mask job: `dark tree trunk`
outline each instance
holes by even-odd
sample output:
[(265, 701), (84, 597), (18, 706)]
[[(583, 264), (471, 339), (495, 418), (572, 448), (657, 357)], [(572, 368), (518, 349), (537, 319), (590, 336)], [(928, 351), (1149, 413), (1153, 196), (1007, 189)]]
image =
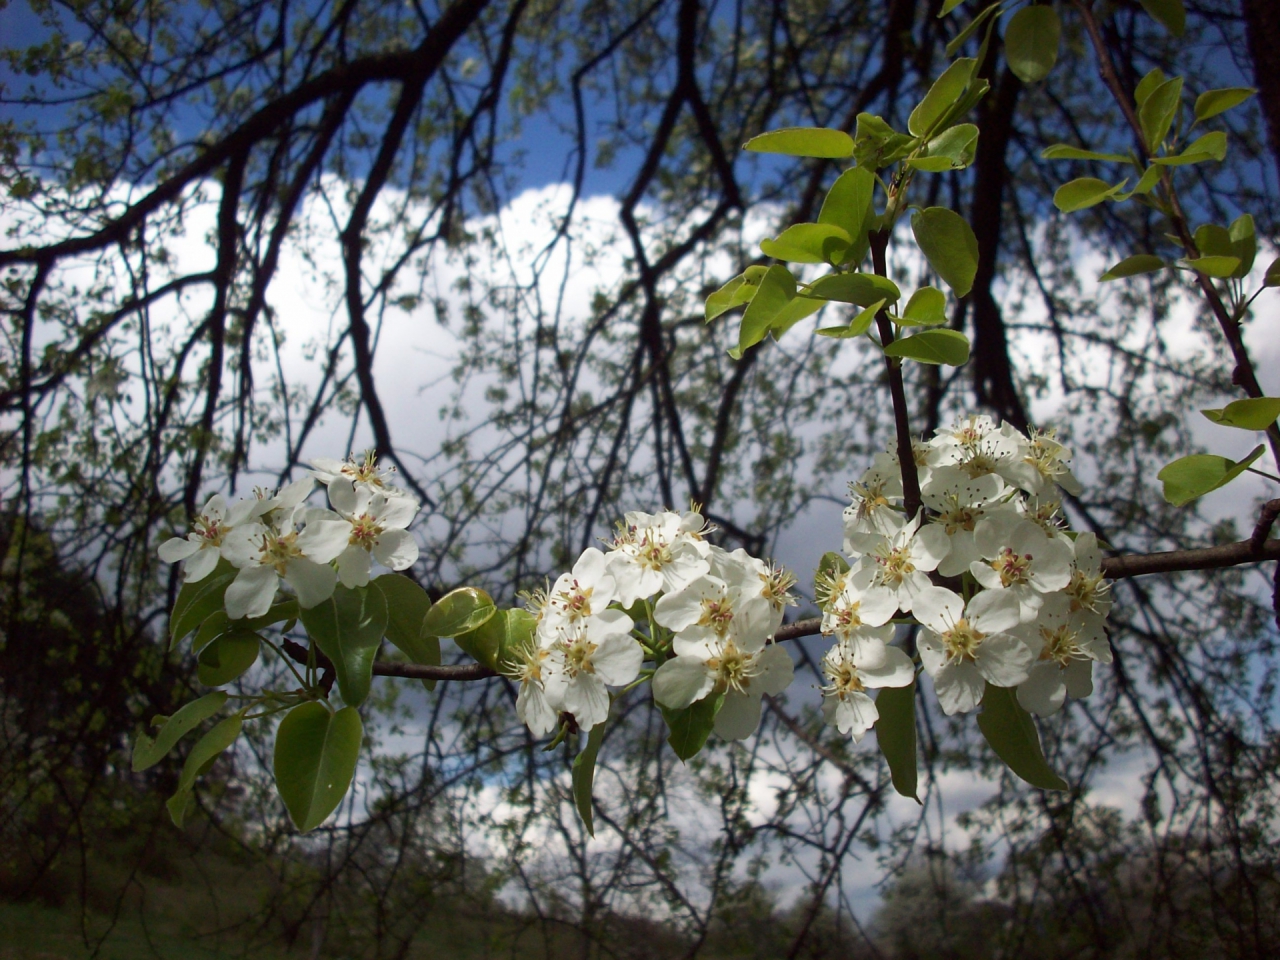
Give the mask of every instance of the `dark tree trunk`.
[(1280, 177), (1280, 5), (1274, 0), (1241, 0), (1246, 27), (1248, 51), (1253, 65), (1254, 82), (1259, 92), (1259, 103), (1267, 126), (1268, 142)]

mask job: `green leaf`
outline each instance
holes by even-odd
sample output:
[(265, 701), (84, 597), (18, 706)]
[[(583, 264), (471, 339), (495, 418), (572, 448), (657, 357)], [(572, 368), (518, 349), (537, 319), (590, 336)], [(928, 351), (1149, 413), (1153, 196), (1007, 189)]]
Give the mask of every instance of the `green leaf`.
[(1184, 80), (1180, 77), (1175, 77), (1162, 83), (1152, 91), (1139, 110), (1139, 120), (1149, 154), (1157, 153), (1165, 140), (1181, 105), (1181, 96)]
[[(426, 615), (431, 608), (431, 601), (425, 590), (409, 577), (395, 573), (387, 573), (371, 580), (371, 586), (381, 591), (387, 603), (388, 615), (385, 637), (406, 655), (415, 664), (437, 666), (441, 663), (439, 638), (423, 634)], [(429, 691), (434, 689), (436, 680), (423, 680), (423, 684)]]
[(897, 322), (904, 325), (930, 326), (947, 322), (946, 307), (946, 298), (944, 292), (932, 287), (923, 287), (914, 292)]
[(373, 663), (388, 623), (387, 601), (380, 589), (366, 587), (351, 589), (339, 584), (331, 597), (314, 607), (302, 610), (300, 618), (313, 642), (334, 663), (337, 680), (343, 700), (348, 706), (357, 706), (365, 700), (371, 689)]
[(1017, 702), (1015, 689), (997, 687), (987, 683), (978, 720), (979, 728), (996, 753), (1015, 774), (1033, 786), (1048, 790), (1068, 790), (1068, 784), (1050, 768), (1043, 754), (1038, 733), (1032, 719), (1025, 709)]
[(1234, 249), (1232, 239), (1228, 229), (1214, 224), (1204, 224), (1197, 228), (1193, 235), (1198, 250), (1201, 256), (1229, 257), (1234, 255)]
[(978, 61), (971, 58), (960, 58), (955, 61), (935, 80), (927, 94), (911, 113), (908, 120), (908, 128), (911, 134), (917, 137), (927, 136), (959, 100), (972, 79)]
[(818, 223), (835, 226), (845, 231), (850, 238), (855, 238), (865, 228), (868, 217), (873, 211), (873, 201), (875, 185), (875, 177), (871, 171), (861, 167), (855, 167), (842, 173), (827, 193), (818, 217)]
[(1062, 159), (1089, 160), (1103, 162), (1128, 163), (1130, 158), (1126, 156), (1118, 154), (1096, 152), (1070, 146), (1066, 144), (1055, 144), (1043, 150), (1041, 154), (1041, 159), (1054, 160)]
[(1152, 158), (1152, 163), (1161, 166), (1182, 166), (1212, 160), (1221, 161), (1225, 159), (1228, 143), (1225, 132), (1215, 131), (1203, 135), (1186, 147), (1182, 153), (1174, 156)]
[(1166, 81), (1166, 76), (1162, 70), (1157, 67), (1144, 76), (1135, 89), (1135, 103), (1140, 108), (1146, 101), (1154, 90)]
[(1180, 506), (1223, 486), (1237, 477), (1262, 455), (1265, 448), (1259, 444), (1247, 457), (1238, 462), (1220, 456), (1203, 454), (1191, 455), (1180, 458), (1163, 467), (1157, 475), (1163, 484), (1163, 494), (1167, 502)]
[(757, 292), (743, 316), (739, 332), (739, 344), (730, 354), (738, 359), (745, 350), (763, 340), (768, 333), (771, 325), (796, 296), (796, 280), (785, 267), (777, 264), (769, 267), (761, 281)]
[(969, 167), (974, 159), (979, 131), (976, 125), (965, 123), (950, 127), (928, 142), (922, 156), (910, 159), (908, 163), (912, 168), (926, 172), (942, 172)]
[(224, 559), (219, 559), (214, 571), (201, 580), (191, 583), (184, 583), (177, 596), (170, 617), (170, 649), (174, 648), (178, 641), (197, 628), (209, 617), (223, 609), (223, 599), (227, 587), (240, 572)]
[(1280, 286), (1280, 257), (1277, 257), (1269, 266), (1266, 271), (1264, 277), (1264, 286), (1269, 287), (1273, 287)]
[(867, 113), (860, 113), (857, 118), (854, 142), (854, 159), (857, 167), (872, 171), (878, 170), (895, 162), (910, 153), (918, 143), (918, 138), (897, 132), (878, 116)]
[(847, 573), (850, 569), (850, 565), (844, 556), (831, 550), (822, 554), (816, 573), (815, 580), (821, 577)]
[(805, 291), (804, 296), (820, 298), (824, 300), (851, 303), (864, 307), (881, 300), (891, 303), (897, 302), (901, 295), (899, 288), (889, 279), (875, 274), (859, 273), (846, 273), (823, 277), (813, 283), (809, 289)]
[(864, 335), (870, 328), (876, 315), (885, 305), (886, 300), (879, 300), (873, 304), (869, 305), (856, 315), (847, 326), (823, 328), (816, 330), (816, 334), (827, 337), (841, 339), (855, 338)]
[(1087, 177), (1072, 180), (1058, 188), (1053, 199), (1055, 206), (1065, 214), (1094, 206), (1113, 196), (1121, 190), (1124, 185), (1115, 186), (1103, 180)]
[(291, 599), (274, 605), (263, 616), (232, 621), (226, 615), (224, 611), (217, 612), (205, 620), (196, 634), (192, 647), (192, 652), (198, 655), (217, 638), (229, 632), (256, 632), (274, 624), (297, 618), (299, 608), (296, 600)]
[(1165, 268), (1168, 264), (1162, 258), (1148, 254), (1138, 254), (1126, 258), (1106, 271), (1100, 278), (1100, 282), (1105, 282), (1155, 272)]
[(966, 336), (958, 331), (946, 329), (926, 330), (909, 337), (897, 339), (884, 349), (885, 354), (892, 357), (905, 358), (928, 364), (944, 364), (958, 367), (969, 359), (970, 345)]
[(917, 781), (917, 752), (915, 718), (915, 697), (916, 685), (914, 681), (905, 687), (890, 687), (881, 689), (875, 701), (879, 717), (874, 726), (879, 748), (889, 767), (893, 785), (897, 793), (919, 803)]
[(724, 702), (725, 693), (712, 693), (681, 710), (673, 710), (661, 707), (669, 729), (668, 742), (682, 761), (688, 761), (702, 749), (714, 727), (715, 718)]
[(953, 57), (956, 53), (981, 25), (990, 18), (1003, 11), (1003, 3), (993, 3), (984, 9), (972, 20), (947, 44), (945, 50), (947, 57)]
[(782, 309), (777, 315), (770, 326), (769, 331), (775, 339), (779, 338), (797, 322), (819, 311), (826, 305), (826, 301), (797, 296)]
[(1204, 121), (1221, 114), (1241, 104), (1257, 93), (1255, 88), (1239, 87), (1241, 88), (1225, 88), (1206, 91), (1198, 96), (1194, 108), (1196, 122)]
[(955, 9), (964, 0), (945, 0), (937, 16), (941, 18), (945, 16)]
[(186, 815), (195, 781), (212, 766), (219, 755), (233, 744), (240, 734), (244, 716), (244, 709), (217, 724), (196, 743), (186, 761), (180, 776), (178, 788), (166, 804), (174, 825), (181, 829)]
[(1201, 410), (1202, 414), (1214, 423), (1251, 431), (1264, 431), (1273, 424), (1280, 415), (1280, 398), (1262, 397), (1237, 400), (1230, 403), (1224, 408)]
[(333, 713), (318, 701), (310, 701), (293, 708), (280, 723), (274, 748), (273, 769), (279, 793), (294, 824), (303, 834), (320, 825), (338, 806), (346, 794), (355, 773), (363, 736), (362, 721), (356, 709), (350, 705)]
[(572, 787), (577, 811), (590, 836), (594, 837), (592, 799), (593, 781), (598, 752), (606, 729), (603, 721), (591, 729), (584, 747), (575, 758), (572, 765)]
[(1182, 259), (1177, 262), (1182, 265), (1210, 277), (1219, 278), (1227, 278), (1232, 276), (1240, 266), (1240, 258), (1233, 256), (1204, 256), (1194, 259)]
[(1161, 24), (1174, 36), (1180, 38), (1184, 35), (1186, 16), (1182, 0), (1140, 0), (1141, 4), (1150, 16)]
[(853, 139), (846, 133), (836, 129), (801, 127), (791, 127), (765, 133), (752, 138), (744, 145), (744, 149), (755, 152), (830, 159), (841, 159), (853, 156)]
[(740, 275), (733, 278), (708, 297), (705, 304), (704, 313), (705, 322), (710, 322), (729, 310), (744, 303), (749, 302), (754, 295), (757, 288), (755, 284), (748, 283), (744, 276)]
[(510, 651), (519, 646), (526, 645), (530, 642), (537, 623), (536, 617), (528, 611), (520, 608), (500, 609), (477, 629), (456, 636), (455, 641), (466, 653), (478, 662), (496, 671), (500, 670), (502, 664), (509, 659)]
[(181, 738), (210, 716), (222, 709), (229, 697), (225, 692), (216, 691), (186, 704), (171, 717), (156, 717), (152, 722), (153, 726), (162, 721), (154, 738), (140, 732), (134, 745), (131, 761), (132, 771), (136, 773), (152, 767), (167, 755)]
[(1060, 41), (1061, 25), (1057, 12), (1052, 6), (1037, 5), (1021, 8), (1009, 21), (1004, 35), (1006, 59), (1011, 71), (1024, 83), (1036, 83), (1047, 77), (1056, 63)]
[(1257, 244), (1254, 220), (1250, 214), (1243, 214), (1234, 221), (1229, 229), (1233, 255), (1240, 259), (1240, 265), (1232, 276), (1237, 279), (1244, 279), (1252, 269), (1256, 258)]
[(241, 629), (234, 629), (218, 637), (201, 651), (198, 660), (198, 678), (203, 685), (214, 687), (225, 685), (243, 674), (257, 661), (260, 650), (260, 637), (254, 632)]
[(768, 256), (787, 262), (839, 264), (852, 244), (852, 238), (846, 230), (829, 223), (800, 223), (787, 228), (775, 239), (765, 239), (760, 242), (760, 248)]
[(968, 223), (958, 214), (946, 208), (931, 207), (914, 214), (911, 221), (913, 233), (918, 244), (934, 271), (950, 286), (957, 297), (963, 297), (971, 291), (978, 264), (978, 246), (977, 239)]
[(1120, 191), (1113, 195), (1112, 199), (1117, 202), (1123, 202), (1135, 195), (1150, 193), (1160, 180), (1161, 172), (1161, 167), (1154, 164), (1146, 169), (1133, 189), (1127, 192)]
[(423, 635), (437, 637), (454, 637), (475, 630), (496, 614), (496, 608), (493, 600), (485, 591), (474, 587), (460, 587), (448, 593), (432, 606), (424, 618), (422, 627)]

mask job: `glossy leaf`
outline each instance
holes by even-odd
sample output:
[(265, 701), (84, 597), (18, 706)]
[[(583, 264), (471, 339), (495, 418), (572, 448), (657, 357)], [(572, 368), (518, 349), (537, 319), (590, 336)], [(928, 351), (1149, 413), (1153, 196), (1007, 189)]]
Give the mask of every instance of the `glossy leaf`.
[(1143, 174), (1133, 189), (1126, 192), (1122, 191), (1113, 194), (1112, 199), (1118, 202), (1123, 202), (1135, 195), (1150, 193), (1159, 182), (1161, 174), (1160, 166), (1153, 164)]
[(1094, 206), (1115, 195), (1121, 188), (1099, 179), (1087, 177), (1072, 180), (1058, 188), (1053, 199), (1055, 206), (1065, 214)]
[(1140, 0), (1141, 4), (1150, 16), (1161, 24), (1175, 37), (1182, 37), (1185, 31), (1186, 16), (1183, 0)]
[(730, 280), (707, 298), (704, 309), (704, 320), (710, 322), (735, 307), (749, 302), (756, 292), (757, 285), (748, 281), (742, 274)]
[(821, 556), (816, 575), (820, 577), (847, 573), (851, 568), (846, 558), (842, 555), (833, 551), (828, 551)]
[(1015, 689), (996, 687), (987, 683), (978, 720), (979, 728), (996, 753), (1015, 774), (1031, 785), (1048, 790), (1068, 790), (1068, 783), (1052, 770), (1044, 756), (1037, 730), (1031, 716), (1018, 702)]
[(941, 291), (932, 287), (923, 287), (913, 293), (898, 321), (901, 325), (914, 325), (929, 326), (945, 323), (948, 319), (946, 313), (946, 295)]
[(226, 589), (240, 572), (224, 559), (219, 559), (214, 571), (199, 581), (192, 583), (184, 582), (179, 592), (170, 615), (170, 649), (174, 648), (177, 642), (196, 629), (208, 618), (224, 608), (224, 596)]
[(1264, 286), (1269, 287), (1273, 287), (1280, 286), (1280, 257), (1277, 257), (1269, 266), (1264, 275)]
[(1165, 268), (1168, 264), (1162, 258), (1148, 254), (1138, 254), (1126, 258), (1106, 271), (1100, 278), (1100, 282), (1105, 282), (1155, 272)]
[(280, 723), (274, 748), (273, 770), (278, 790), (292, 821), (299, 831), (305, 833), (320, 825), (340, 804), (352, 781), (356, 769), (363, 736), (363, 725), (357, 709), (349, 706), (333, 713), (320, 702), (310, 701), (293, 708)]
[(896, 302), (901, 296), (899, 288), (889, 279), (875, 274), (859, 273), (830, 275), (816, 280), (805, 293), (806, 296), (832, 301), (851, 303), (864, 307), (881, 300), (891, 304)]
[(521, 608), (502, 609), (476, 629), (456, 636), (455, 641), (466, 653), (478, 662), (497, 672), (502, 663), (510, 658), (510, 651), (515, 647), (526, 644), (531, 640), (537, 621), (533, 614)]
[(1125, 155), (1097, 152), (1074, 147), (1064, 144), (1055, 144), (1043, 150), (1041, 154), (1041, 159), (1056, 160), (1060, 159), (1067, 160), (1089, 160), (1101, 162), (1127, 163), (1130, 159)]
[(221, 710), (227, 701), (228, 695), (221, 691), (216, 691), (186, 704), (171, 717), (156, 717), (152, 722), (153, 727), (160, 721), (159, 728), (153, 738), (144, 733), (139, 734), (132, 751), (131, 770), (136, 773), (148, 769), (163, 759), (184, 736), (206, 719)]
[(291, 599), (274, 605), (263, 616), (232, 621), (222, 612), (215, 613), (205, 621), (197, 632), (192, 647), (192, 652), (198, 654), (214, 640), (229, 632), (256, 632), (274, 624), (296, 619), (299, 609), (297, 600)]
[(777, 264), (769, 267), (761, 281), (756, 294), (744, 314), (740, 325), (738, 346), (730, 354), (736, 358), (740, 357), (745, 350), (763, 340), (768, 333), (771, 325), (796, 296), (796, 280), (785, 267)]
[(1138, 107), (1142, 106), (1150, 96), (1153, 91), (1166, 81), (1166, 76), (1162, 70), (1157, 67), (1148, 72), (1138, 84), (1135, 90), (1135, 102)]
[(349, 706), (359, 706), (369, 694), (372, 682), (372, 666), (388, 624), (387, 602), (380, 589), (368, 587), (351, 589), (338, 585), (331, 597), (314, 607), (301, 610), (301, 620), (314, 643), (334, 664), (338, 685), (343, 701)]
[(1157, 475), (1163, 484), (1163, 494), (1166, 501), (1176, 506), (1181, 506), (1227, 484), (1240, 475), (1262, 455), (1265, 448), (1259, 444), (1247, 457), (1238, 462), (1216, 455), (1199, 454), (1182, 457), (1163, 467)]
[(1214, 423), (1251, 431), (1265, 430), (1280, 417), (1280, 398), (1263, 397), (1237, 400), (1230, 403), (1225, 408), (1201, 410), (1202, 414)]
[(952, 289), (956, 296), (962, 297), (971, 291), (978, 264), (978, 246), (977, 239), (967, 221), (954, 211), (940, 207), (931, 207), (913, 214), (911, 222), (913, 233), (918, 244), (933, 269)]
[(769, 331), (775, 339), (779, 338), (797, 322), (817, 312), (826, 305), (826, 301), (797, 296), (776, 316), (770, 326)]
[(1004, 34), (1006, 60), (1011, 71), (1025, 83), (1036, 83), (1047, 77), (1056, 63), (1060, 41), (1061, 25), (1057, 12), (1052, 6), (1044, 5), (1022, 7), (1009, 21)]
[(913, 136), (922, 137), (932, 133), (935, 127), (961, 98), (970, 82), (977, 64), (977, 60), (970, 58), (961, 58), (956, 60), (934, 81), (926, 95), (908, 117), (908, 130)]
[(915, 699), (916, 685), (914, 680), (909, 685), (902, 687), (889, 687), (881, 689), (875, 701), (879, 716), (874, 726), (879, 748), (888, 765), (896, 792), (919, 803), (917, 776), (917, 750), (915, 716)]
[(874, 321), (875, 316), (885, 305), (886, 301), (880, 300), (864, 308), (845, 326), (822, 328), (815, 331), (816, 334), (827, 337), (841, 339), (846, 339), (859, 337), (867, 333)]
[(853, 139), (846, 133), (836, 129), (801, 127), (791, 127), (765, 133), (751, 139), (744, 145), (744, 149), (755, 152), (828, 159), (841, 159), (853, 156)]
[(956, 53), (981, 25), (1003, 11), (1004, 3), (992, 3), (971, 20), (956, 36), (949, 41), (945, 49), (947, 57), (954, 57)]
[(977, 125), (966, 123), (952, 126), (932, 139), (926, 144), (924, 154), (908, 161), (912, 168), (926, 172), (944, 172), (968, 167), (974, 160), (979, 132)]
[(879, 170), (895, 162), (910, 153), (918, 143), (918, 138), (897, 132), (878, 116), (861, 112), (857, 118), (854, 142), (854, 159), (858, 167), (871, 171)]
[(1197, 248), (1202, 256), (1229, 257), (1234, 255), (1234, 249), (1232, 239), (1228, 229), (1215, 224), (1204, 224), (1197, 228), (1193, 235)]
[(765, 239), (760, 242), (760, 248), (768, 257), (789, 262), (839, 264), (852, 245), (852, 238), (846, 230), (829, 223), (800, 223), (787, 228), (776, 239)]
[(235, 629), (218, 637), (203, 649), (198, 658), (198, 680), (204, 685), (214, 687), (225, 685), (245, 673), (258, 659), (261, 641), (256, 633), (242, 629)]
[(424, 636), (443, 637), (454, 637), (474, 630), (496, 614), (496, 608), (493, 600), (485, 591), (474, 587), (460, 587), (448, 593), (433, 605), (425, 616), (421, 629)]
[(825, 198), (818, 219), (818, 223), (835, 226), (845, 231), (850, 238), (856, 238), (865, 227), (868, 216), (872, 211), (875, 185), (875, 177), (871, 171), (861, 167), (855, 167), (843, 172), (832, 185)]
[(572, 785), (576, 809), (589, 835), (594, 837), (592, 792), (595, 766), (605, 730), (605, 723), (601, 722), (591, 729), (584, 747), (575, 758), (572, 765)]
[(175, 794), (167, 801), (166, 805), (174, 825), (181, 829), (187, 813), (196, 779), (210, 769), (219, 755), (233, 744), (241, 732), (244, 714), (243, 710), (223, 720), (206, 733), (194, 746), (184, 765)]
[(1218, 89), (1206, 91), (1198, 96), (1194, 107), (1195, 117), (1197, 122), (1209, 119), (1236, 107), (1257, 93), (1257, 89), (1244, 87)]
[(1164, 142), (1180, 108), (1183, 79), (1178, 76), (1161, 84), (1153, 90), (1139, 110), (1139, 118), (1145, 142), (1149, 153), (1155, 154)]
[(1153, 158), (1152, 163), (1161, 166), (1182, 166), (1211, 160), (1222, 161), (1226, 155), (1228, 143), (1225, 132), (1215, 131), (1203, 135), (1184, 149), (1182, 153), (1174, 156)]
[[(442, 662), (438, 637), (423, 634), (425, 619), (431, 607), (431, 601), (425, 590), (409, 577), (396, 573), (387, 573), (371, 580), (371, 587), (381, 590), (388, 607), (388, 617), (385, 637), (415, 664), (437, 666)], [(423, 680), (423, 684), (429, 691), (435, 688), (435, 680)]]
[(703, 748), (714, 727), (715, 718), (723, 704), (725, 694), (712, 693), (681, 710), (673, 710), (663, 707), (662, 711), (669, 728), (668, 742), (682, 762), (689, 760)]
[(946, 329), (926, 330), (909, 337), (897, 339), (884, 349), (885, 354), (892, 357), (911, 359), (922, 363), (958, 366), (964, 364), (969, 359), (970, 345), (966, 336), (958, 331)]
[(1240, 258), (1233, 256), (1204, 256), (1194, 259), (1183, 259), (1178, 261), (1180, 265), (1187, 267), (1207, 276), (1215, 278), (1227, 278), (1232, 276), (1240, 266)]
[(1256, 258), (1257, 244), (1254, 220), (1250, 214), (1243, 214), (1234, 221), (1229, 229), (1232, 254), (1240, 260), (1240, 265), (1232, 276), (1237, 279), (1244, 279), (1252, 269)]

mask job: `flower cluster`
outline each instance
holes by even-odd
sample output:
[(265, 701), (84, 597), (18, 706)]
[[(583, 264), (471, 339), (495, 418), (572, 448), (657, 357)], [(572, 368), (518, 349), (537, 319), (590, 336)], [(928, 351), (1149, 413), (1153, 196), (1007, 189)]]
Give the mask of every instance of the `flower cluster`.
[[(705, 539), (710, 530), (695, 508), (683, 514), (628, 512), (607, 552), (591, 547), (551, 587), (529, 599), (538, 622), (530, 643), (517, 651), (506, 672), (521, 682), (516, 712), (535, 734), (546, 735), (558, 726), (562, 712), (571, 714), (580, 729), (589, 729), (605, 719), (609, 705), (608, 689), (636, 682), (645, 658), (660, 661), (652, 680), (655, 699), (668, 710), (682, 710), (710, 696), (725, 697), (715, 717), (715, 732), (729, 740), (749, 737), (759, 725), (762, 694), (780, 692), (792, 681), (792, 662), (785, 651), (769, 642), (782, 622), (785, 607), (795, 602), (788, 591), (794, 578), (739, 549), (729, 553)], [(633, 617), (647, 619), (648, 636), (638, 631)]]
[[(187, 538), (172, 538), (160, 546), (159, 555), (166, 563), (183, 561), (186, 582), (205, 579), (223, 558), (239, 571), (225, 592), (225, 609), (231, 619), (262, 616), (271, 607), (282, 578), (294, 591), (301, 607), (309, 609), (331, 597), (338, 581), (350, 589), (369, 583), (372, 559), (395, 571), (408, 568), (418, 557), (418, 546), (406, 529), (420, 508), (416, 498), (388, 484), (388, 473), (380, 470), (372, 452), (357, 460), (315, 459), (312, 474), (273, 493), (261, 490), (229, 507), (221, 494), (210, 497)], [(309, 507), (306, 503), (317, 481), (326, 486), (331, 509)]]
[[(1110, 607), (1109, 586), (1101, 574), (1101, 551), (1093, 533), (1070, 534), (1061, 516), (1058, 489), (1076, 494), (1080, 488), (1068, 465), (1072, 454), (1048, 431), (1028, 435), (975, 414), (913, 447), (925, 510), (909, 518), (902, 511), (902, 478), (895, 453), (882, 453), (852, 488), (852, 502), (844, 513), (844, 548), (853, 566), (820, 576), (817, 595), (823, 611), (822, 632), (837, 639), (823, 659), (826, 720), (858, 741), (878, 716), (866, 689), (909, 685), (915, 674), (910, 658), (891, 644), (895, 614), (909, 614), (920, 625), (919, 656), (946, 714), (970, 711), (980, 704), (986, 684), (1017, 689), (1017, 698), (1026, 710), (1046, 717), (1061, 708), (1067, 695), (1078, 698), (1091, 694), (1093, 661), (1111, 662), (1103, 621)], [(963, 592), (936, 584), (945, 578)]]

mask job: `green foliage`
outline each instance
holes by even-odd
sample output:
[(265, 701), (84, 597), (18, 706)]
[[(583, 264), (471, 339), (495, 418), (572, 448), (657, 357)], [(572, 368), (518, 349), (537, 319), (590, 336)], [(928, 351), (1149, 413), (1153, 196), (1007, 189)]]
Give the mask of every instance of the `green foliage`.
[(606, 724), (602, 722), (591, 729), (583, 748), (575, 758), (572, 765), (572, 787), (577, 811), (590, 836), (594, 837), (593, 818), (593, 789), (594, 773), (598, 754), (605, 732)]
[(814, 332), (821, 336), (839, 339), (848, 339), (862, 336), (868, 332), (874, 321), (876, 314), (885, 306), (886, 301), (882, 299), (870, 304), (853, 317), (847, 326), (820, 328)]
[(1183, 86), (1183, 78), (1177, 77), (1163, 82), (1150, 91), (1139, 107), (1139, 119), (1144, 139), (1148, 152), (1153, 155), (1157, 153), (1163, 145), (1181, 106), (1181, 97)]
[(1138, 0), (1151, 17), (1160, 23), (1174, 36), (1179, 38), (1184, 35), (1186, 26), (1186, 11), (1182, 0)]
[(1011, 18), (1004, 35), (1006, 59), (1010, 69), (1024, 83), (1034, 83), (1045, 79), (1052, 70), (1057, 60), (1061, 29), (1061, 24), (1055, 8), (1046, 4), (1023, 7)]
[(421, 627), (422, 635), (436, 637), (454, 637), (471, 632), (485, 623), (497, 613), (493, 599), (484, 591), (473, 587), (460, 587), (446, 594), (426, 613)]
[(207, 618), (223, 610), (223, 600), (226, 589), (239, 573), (226, 559), (220, 559), (214, 571), (196, 583), (183, 583), (170, 615), (170, 648), (175, 647), (178, 642), (200, 626)]
[(190, 807), (195, 781), (210, 769), (220, 754), (230, 747), (240, 735), (245, 712), (241, 710), (218, 723), (195, 744), (183, 767), (177, 789), (166, 804), (173, 824), (181, 830)]
[(948, 319), (946, 313), (946, 298), (944, 292), (932, 287), (921, 287), (913, 293), (900, 317), (895, 318), (900, 325), (929, 326), (945, 323)]
[(1164, 498), (1173, 505), (1181, 506), (1229, 483), (1245, 471), (1263, 454), (1265, 447), (1259, 444), (1247, 457), (1237, 462), (1221, 456), (1203, 454), (1191, 455), (1180, 458), (1162, 468), (1156, 476), (1162, 481)]
[(812, 158), (843, 159), (853, 155), (853, 141), (848, 134), (841, 131), (822, 128), (793, 127), (776, 130), (753, 137), (744, 145), (744, 149), (755, 152), (770, 153)]
[(916, 685), (914, 681), (905, 687), (887, 687), (880, 690), (875, 701), (879, 716), (874, 727), (878, 746), (889, 767), (892, 782), (897, 794), (919, 801), (917, 781), (917, 751), (915, 717)]
[(760, 248), (765, 255), (783, 261), (803, 263), (826, 263), (837, 265), (843, 261), (854, 243), (849, 233), (844, 229), (829, 223), (802, 223), (790, 226), (775, 239), (765, 239), (760, 242)]
[(685, 709), (675, 710), (662, 707), (662, 712), (669, 729), (667, 741), (680, 759), (686, 762), (700, 752), (713, 730), (716, 716), (723, 705), (725, 693), (714, 691)]
[[(387, 603), (388, 615), (386, 638), (410, 658), (411, 662), (422, 665), (438, 666), (441, 662), (439, 639), (425, 633), (425, 619), (431, 607), (431, 601), (425, 590), (409, 577), (395, 573), (387, 573), (373, 579), (370, 586), (381, 591)], [(433, 690), (436, 682), (431, 680), (423, 680), (426, 689)]]
[(915, 360), (920, 363), (959, 366), (967, 362), (970, 351), (969, 339), (963, 334), (949, 329), (934, 329), (922, 331), (909, 337), (897, 339), (883, 349), (888, 356)]
[(367, 697), (371, 689), (373, 663), (388, 625), (387, 602), (380, 589), (365, 587), (350, 589), (339, 584), (330, 598), (314, 607), (301, 611), (301, 620), (315, 645), (333, 662), (339, 688), (344, 702), (350, 706), (359, 706)]
[(1126, 258), (1106, 271), (1099, 279), (1102, 282), (1108, 282), (1113, 280), (1157, 272), (1169, 266), (1162, 258), (1149, 254), (1138, 254)]
[(995, 687), (987, 683), (978, 719), (978, 725), (985, 739), (1004, 763), (1021, 779), (1041, 789), (1065, 791), (1069, 785), (1052, 770), (1045, 759), (1037, 730), (1031, 717), (1018, 702), (1015, 689)]
[(306, 833), (323, 823), (343, 799), (355, 773), (363, 736), (363, 725), (359, 714), (354, 707), (349, 706), (335, 712), (316, 700), (295, 706), (281, 722), (277, 734), (273, 758), (273, 771), (279, 792), (293, 822), (300, 832)]
[(1280, 415), (1280, 398), (1263, 397), (1237, 400), (1230, 403), (1224, 408), (1207, 409), (1201, 410), (1202, 414), (1215, 423), (1251, 431), (1265, 430), (1273, 424)]
[(977, 270), (979, 252), (976, 236), (967, 221), (954, 211), (940, 207), (929, 207), (912, 215), (911, 226), (917, 243), (933, 269), (952, 289), (956, 296), (963, 297), (971, 291)]
[(202, 722), (222, 709), (228, 698), (226, 692), (216, 691), (186, 704), (171, 717), (156, 716), (151, 725), (158, 728), (154, 738), (140, 732), (135, 740), (132, 756), (131, 768), (136, 774), (153, 766), (166, 756), (181, 739)]
[(496, 671), (509, 659), (512, 651), (530, 645), (537, 622), (533, 614), (521, 608), (499, 609), (477, 629), (456, 636), (455, 641), (465, 652), (478, 662)]
[(908, 117), (908, 129), (913, 136), (921, 138), (930, 136), (954, 113), (956, 108), (974, 76), (977, 60), (970, 58), (962, 58), (953, 62), (934, 82), (925, 96)]
[(861, 112), (857, 117), (854, 141), (853, 157), (858, 168), (870, 171), (876, 171), (895, 163), (911, 152), (919, 142), (917, 138), (897, 132), (878, 116)]
[(1258, 92), (1253, 88), (1224, 88), (1206, 91), (1197, 97), (1194, 109), (1195, 116), (1197, 123), (1219, 115), (1243, 103)]
[(1086, 177), (1072, 180), (1058, 188), (1055, 193), (1053, 202), (1058, 209), (1065, 213), (1074, 212), (1094, 206), (1113, 197), (1120, 192), (1125, 184), (1115, 185), (1096, 178)]
[(858, 273), (833, 274), (816, 280), (804, 295), (825, 300), (849, 303), (868, 308), (877, 301), (893, 305), (900, 297), (900, 290), (893, 281), (875, 274)]
[(261, 639), (256, 632), (234, 628), (215, 639), (201, 650), (198, 659), (198, 679), (203, 685), (216, 687), (229, 683), (244, 674), (258, 660)]

